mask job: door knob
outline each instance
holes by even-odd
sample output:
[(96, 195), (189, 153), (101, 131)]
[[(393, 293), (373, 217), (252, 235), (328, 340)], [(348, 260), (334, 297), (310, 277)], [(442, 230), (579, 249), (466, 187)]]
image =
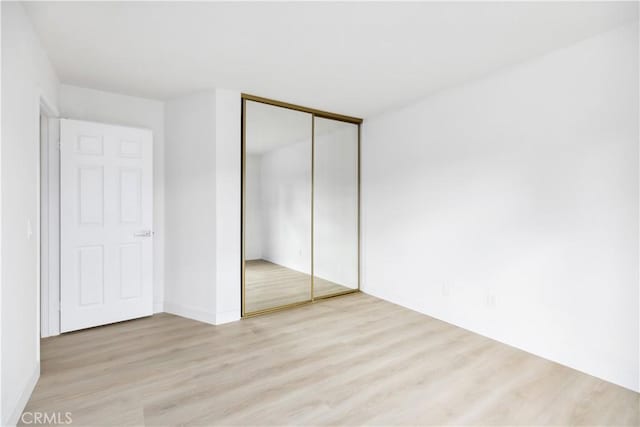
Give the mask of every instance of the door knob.
[(140, 230), (142, 231), (138, 231), (134, 232), (134, 237), (151, 237), (153, 234), (154, 233), (150, 230)]

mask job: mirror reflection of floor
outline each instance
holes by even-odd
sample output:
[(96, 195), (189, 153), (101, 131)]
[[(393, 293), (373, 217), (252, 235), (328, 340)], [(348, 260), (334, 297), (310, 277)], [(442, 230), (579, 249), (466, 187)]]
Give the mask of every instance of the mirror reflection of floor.
[[(247, 260), (245, 266), (245, 312), (248, 313), (293, 303), (306, 301), (310, 300), (310, 275), (297, 271), (263, 260)], [(317, 277), (314, 281), (315, 296), (329, 295), (347, 291), (352, 289)]]

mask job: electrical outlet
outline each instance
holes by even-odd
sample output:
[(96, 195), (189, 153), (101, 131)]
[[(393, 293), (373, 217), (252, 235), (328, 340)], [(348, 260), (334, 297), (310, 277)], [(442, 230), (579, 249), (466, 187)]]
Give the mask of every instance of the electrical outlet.
[(489, 292), (488, 292), (486, 296), (486, 300), (485, 302), (487, 307), (490, 308), (495, 308), (496, 304), (496, 298), (494, 294)]

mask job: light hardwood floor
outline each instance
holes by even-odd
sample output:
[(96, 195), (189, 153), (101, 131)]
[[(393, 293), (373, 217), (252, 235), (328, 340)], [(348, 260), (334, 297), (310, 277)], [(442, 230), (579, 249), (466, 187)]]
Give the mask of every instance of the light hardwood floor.
[(638, 394), (429, 317), (358, 292), (277, 313), (251, 318), (217, 327), (166, 314), (48, 338), (42, 341), (42, 375), (26, 411), (71, 411), (74, 425), (461, 425), (638, 425), (640, 421)]
[[(310, 275), (297, 271), (263, 260), (248, 260), (245, 267), (245, 294), (246, 298), (245, 309), (247, 313), (256, 312), (262, 310), (310, 300), (311, 292)], [(316, 297), (335, 294), (350, 290), (350, 288), (316, 277), (314, 281), (314, 293)]]

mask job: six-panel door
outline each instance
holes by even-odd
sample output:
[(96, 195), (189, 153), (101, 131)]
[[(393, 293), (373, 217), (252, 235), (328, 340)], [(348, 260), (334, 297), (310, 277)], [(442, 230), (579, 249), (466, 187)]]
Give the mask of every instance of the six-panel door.
[(149, 315), (153, 312), (152, 278), (153, 251), (152, 196), (152, 133), (148, 130), (73, 120), (61, 120), (61, 297), (61, 333)]

